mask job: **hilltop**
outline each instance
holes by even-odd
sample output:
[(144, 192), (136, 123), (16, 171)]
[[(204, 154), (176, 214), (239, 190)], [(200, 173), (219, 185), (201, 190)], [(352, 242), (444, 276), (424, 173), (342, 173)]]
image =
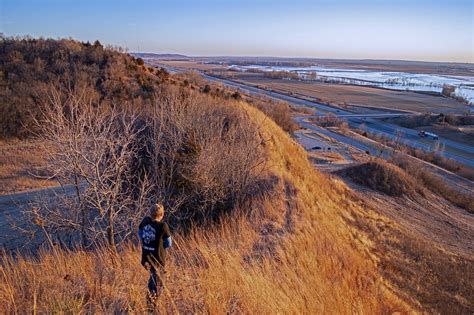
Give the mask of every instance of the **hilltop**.
[(39, 114), (42, 105), (46, 102), (45, 96), (54, 88), (65, 91), (70, 91), (81, 88), (87, 88), (89, 93), (102, 104), (119, 103), (124, 106), (138, 99), (144, 101), (150, 98), (153, 92), (153, 86), (162, 78), (158, 76), (150, 76), (152, 69), (144, 66), (143, 61), (124, 53), (122, 49), (114, 47), (105, 47), (98, 41), (93, 43), (76, 41), (67, 39), (54, 40), (50, 39), (16, 38), (0, 37), (0, 138), (25, 138), (32, 134), (33, 118)]
[[(260, 125), (263, 138), (269, 139), (265, 145), (270, 167), (263, 178), (267, 192), (249, 200), (244, 209), (237, 209), (214, 226), (203, 229), (196, 227), (187, 235), (178, 235), (169, 268), (168, 293), (166, 299), (171, 305), (160, 304), (161, 308), (168, 311), (217, 313), (237, 311), (248, 313), (290, 312), (296, 310), (307, 312), (349, 313), (355, 310), (365, 313), (377, 313), (406, 310), (406, 306), (391, 293), (388, 286), (378, 273), (375, 261), (369, 255), (371, 248), (370, 242), (365, 235), (349, 224), (355, 213), (364, 213), (360, 205), (350, 198), (350, 192), (342, 182), (333, 181), (316, 171), (306, 158), (305, 151), (277, 126), (256, 109), (241, 102), (237, 107)], [(2, 268), (5, 273), (3, 292), (5, 309), (21, 311), (32, 307), (30, 296), (36, 295), (38, 309), (50, 311), (108, 311), (140, 310), (144, 305), (143, 291), (147, 273), (138, 264), (139, 249), (133, 245), (125, 246), (119, 257), (112, 259), (113, 254), (106, 250), (86, 251), (42, 252), (36, 262), (36, 267), (31, 269), (29, 259), (20, 257), (18, 263), (4, 257)], [(34, 286), (23, 286), (32, 277), (38, 280)]]
[[(109, 104), (131, 101), (146, 112), (148, 104), (160, 103), (165, 111), (175, 108), (164, 121), (188, 130), (182, 141), (187, 150), (176, 149), (180, 154), (177, 171), (179, 176), (170, 180), (187, 193), (186, 205), (169, 217), (176, 233), (176, 246), (171, 252), (168, 304), (159, 306), (168, 311), (269, 313), (298, 311), (305, 312), (382, 312), (406, 307), (387, 288), (377, 271), (375, 262), (368, 254), (370, 242), (346, 222), (353, 214), (364, 210), (347, 196), (347, 188), (340, 182), (335, 182), (315, 171), (307, 159), (304, 149), (262, 112), (244, 101), (217, 91), (217, 86), (204, 93), (194, 80), (177, 77), (161, 80), (153, 69), (148, 69), (134, 58), (106, 49), (105, 54), (125, 65), (120, 81), (123, 88), (138, 87), (131, 100), (122, 95), (109, 94), (83, 102), (77, 89), (66, 90), (65, 106), (74, 112), (77, 119), (89, 111), (87, 104), (97, 102), (95, 118), (101, 117), (101, 109), (114, 110)], [(34, 308), (43, 311), (139, 311), (145, 308), (143, 294), (146, 274), (138, 263), (139, 251), (131, 239), (118, 246), (119, 256), (106, 248), (42, 251), (35, 258), (2, 256), (2, 309), (21, 312)], [(35, 45), (47, 47), (51, 54), (61, 54), (65, 46), (83, 50), (98, 51), (86, 44), (48, 40), (43, 42), (11, 42), (23, 55), (38, 54), (43, 48), (30, 49)], [(246, 172), (245, 164), (257, 162), (259, 166), (249, 173), (250, 178), (240, 183), (253, 183), (247, 190), (236, 191), (237, 177), (228, 171)], [(83, 71), (83, 84), (96, 83), (101, 75), (94, 71)], [(71, 64), (78, 52), (66, 59), (65, 68), (70, 69), (87, 62), (87, 57)], [(54, 137), (65, 133), (52, 134), (46, 129), (37, 131), (48, 134), (53, 142), (49, 147), (52, 158), (57, 157)], [(94, 62), (89, 66), (99, 71), (116, 69)], [(137, 222), (122, 212), (120, 221), (136, 226)], [(53, 111), (46, 105), (48, 117), (64, 117), (62, 111)], [(219, 128), (220, 116), (224, 118), (224, 131), (229, 135), (224, 138)], [(144, 77), (150, 83), (150, 92), (140, 87)], [(206, 138), (189, 138), (193, 128)], [(248, 159), (245, 146), (260, 155)], [(39, 213), (42, 223), (53, 218), (46, 213)], [(24, 98), (18, 89), (12, 89), (15, 97)], [(187, 213), (189, 207), (196, 207), (201, 212)], [(43, 226), (52, 233), (66, 233)], [(33, 285), (24, 286), (32, 278), (37, 279)], [(93, 201), (94, 195), (88, 195), (86, 190), (83, 195)], [(91, 160), (95, 156), (92, 151), (85, 156)], [(90, 126), (83, 130), (92, 137)], [(69, 73), (74, 81), (78, 72)], [(65, 147), (59, 153), (64, 154), (69, 150)], [(25, 103), (30, 110), (34, 103)], [(222, 149), (228, 145), (229, 154)], [(36, 267), (29, 267), (34, 260)], [(103, 51), (97, 43), (96, 49)]]
[[(88, 58), (78, 58), (84, 49), (90, 53), (105, 49), (95, 44), (47, 40), (37, 41), (54, 53), (63, 51), (64, 44), (78, 49), (62, 66), (72, 69), (85, 67), (86, 71), (67, 71), (73, 83), (80, 77), (82, 84), (69, 88), (55, 82), (62, 74), (44, 81), (58, 96), (52, 105), (40, 97), (37, 103), (26, 100), (19, 84), (10, 90), (9, 100), (21, 99), (26, 109), (22, 119), (36, 121), (28, 115), (36, 108), (43, 124), (7, 135), (43, 141), (46, 154), (58, 177), (77, 187), (78, 198), (58, 198), (55, 205), (25, 213), (35, 226), (52, 237), (49, 245), (30, 256), (4, 254), (1, 259), (0, 307), (9, 312), (67, 312), (80, 313), (143, 312), (146, 308), (144, 295), (148, 273), (139, 265), (140, 249), (137, 243), (135, 230), (150, 201), (162, 198), (168, 209), (166, 220), (171, 224), (175, 245), (170, 251), (165, 294), (158, 305), (162, 313), (385, 313), (421, 311), (444, 312), (448, 310), (467, 313), (470, 309), (472, 259), (463, 250), (459, 256), (452, 255), (401, 226), (396, 215), (404, 213), (409, 223), (411, 205), (436, 197), (418, 187), (417, 182), (400, 168), (373, 161), (346, 173), (357, 185), (340, 177), (319, 173), (308, 159), (306, 151), (293, 138), (288, 106), (263, 100), (255, 101), (220, 86), (211, 84), (192, 74), (170, 75), (160, 69), (149, 68), (139, 59), (109, 48), (104, 50), (107, 62), (88, 63)], [(27, 47), (36, 53), (43, 50), (30, 41), (18, 43), (11, 39), (16, 55)], [(102, 76), (121, 85), (117, 90), (102, 89)], [(115, 74), (109, 60), (121, 60), (121, 75)], [(401, 189), (396, 197), (385, 195), (394, 183)], [(449, 206), (438, 197), (436, 211), (441, 212)], [(87, 185), (74, 184), (74, 175), (84, 179)], [(29, 82), (37, 82), (42, 72), (33, 73)], [(34, 92), (47, 97), (50, 90), (42, 89)], [(365, 185), (381, 192), (365, 191), (358, 186)], [(62, 123), (52, 128), (45, 118)], [(2, 72), (8, 85), (13, 74)], [(116, 221), (100, 213), (113, 213)], [(9, 60), (11, 68), (16, 62), (9, 53)], [(358, 181), (356, 176), (367, 176), (367, 181)], [(17, 104), (8, 102), (8, 112)], [(466, 270), (466, 275), (451, 270)], [(90, 217), (80, 217), (85, 210)]]

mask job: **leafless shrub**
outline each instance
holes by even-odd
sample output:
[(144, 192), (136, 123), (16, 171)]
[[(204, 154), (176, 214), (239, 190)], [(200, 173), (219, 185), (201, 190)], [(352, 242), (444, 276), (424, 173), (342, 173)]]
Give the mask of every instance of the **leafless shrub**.
[(287, 103), (283, 102), (279, 102), (273, 101), (269, 99), (255, 99), (248, 102), (263, 112), (268, 116), (284, 130), (288, 132), (293, 132), (299, 128), (297, 124), (293, 120), (291, 113), (291, 107)]
[(141, 212), (148, 201), (145, 197), (151, 187), (147, 177), (137, 178), (134, 173), (137, 155), (141, 149), (138, 139), (144, 127), (139, 127), (139, 115), (133, 112), (120, 110), (116, 107), (104, 108), (96, 104), (86, 88), (66, 92), (53, 88), (49, 95), (49, 103), (43, 109), (42, 116), (34, 122), (40, 131), (39, 136), (49, 143), (55, 144), (50, 153), (50, 166), (54, 171), (55, 178), (70, 191), (74, 191), (74, 194), (65, 194), (53, 207), (45, 203), (30, 214), (36, 223), (40, 222), (45, 232), (56, 237), (68, 234), (80, 234), (84, 244), (106, 241), (113, 247), (119, 241), (127, 237)]
[(455, 90), (455, 88), (454, 86), (445, 84), (443, 86), (441, 94), (447, 97), (451, 97)]
[(263, 140), (257, 127), (247, 116), (245, 112), (231, 105), (232, 101), (227, 101), (227, 106), (220, 105), (222, 101), (200, 93), (192, 92), (175, 87), (165, 87), (159, 92), (157, 104), (150, 115), (153, 121), (152, 142), (150, 149), (153, 162), (152, 180), (159, 186), (158, 191), (163, 194), (162, 199), (167, 201), (174, 210), (175, 218), (181, 220), (200, 220), (218, 215), (222, 210), (229, 210), (233, 205), (242, 201), (252, 186), (258, 179), (265, 161), (265, 156), (261, 146)]
[(188, 72), (174, 74), (174, 76), (177, 80), (182, 81), (184, 86), (190, 85), (201, 86), (205, 82), (201, 75), (196, 71), (186, 71)]
[(51, 166), (55, 171), (54, 175), (65, 187), (67, 194), (59, 195), (53, 206), (46, 201), (26, 214), (51, 238), (76, 240), (80, 237), (85, 245), (105, 242), (112, 247), (129, 236), (146, 208), (154, 201), (161, 200), (166, 204), (171, 221), (176, 223), (201, 222), (214, 218), (244, 201), (264, 169), (265, 156), (258, 127), (243, 110), (230, 101), (219, 100), (201, 93), (174, 86), (163, 85), (161, 89), (155, 96), (155, 104), (138, 111), (129, 106), (99, 106), (87, 88), (68, 91), (54, 89), (49, 92), (49, 102), (36, 123), (40, 131), (38, 135), (47, 142), (57, 144), (50, 153)]
[(323, 127), (340, 127), (347, 123), (345, 120), (340, 118), (336, 116), (323, 116), (312, 119), (314, 122)]
[(286, 71), (268, 71), (264, 72), (264, 78), (279, 79), (285, 79), (298, 80), (299, 78), (298, 74), (294, 72)]
[[(289, 133), (298, 129), (298, 125), (294, 122), (291, 113), (291, 107), (285, 102), (276, 101), (262, 96), (255, 96), (249, 97), (242, 95), (240, 90), (232, 89), (221, 84), (206, 82), (202, 80), (198, 82), (201, 86), (200, 90), (205, 94), (208, 94), (217, 98), (222, 98), (235, 100), (239, 101), (244, 99), (251, 105), (259, 109), (267, 115), (283, 129)], [(193, 75), (189, 76), (186, 74), (181, 74), (176, 78), (182, 81), (193, 82)]]
[(252, 73), (260, 73), (264, 72), (264, 71), (258, 68), (249, 68), (245, 70), (245, 72)]
[(377, 190), (392, 196), (413, 196), (417, 193), (423, 194), (423, 190), (418, 187), (414, 178), (413, 178), (400, 168), (394, 165), (378, 159), (375, 159), (369, 162), (347, 168), (338, 172), (341, 174), (347, 176), (356, 182), (364, 185), (372, 189)]

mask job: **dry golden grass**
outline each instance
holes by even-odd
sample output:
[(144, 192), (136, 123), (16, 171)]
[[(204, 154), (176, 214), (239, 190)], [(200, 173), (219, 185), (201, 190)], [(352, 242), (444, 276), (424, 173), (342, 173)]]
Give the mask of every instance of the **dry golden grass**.
[(349, 167), (340, 171), (341, 174), (347, 176), (357, 183), (361, 184), (378, 191), (394, 196), (414, 196), (418, 193), (424, 193), (414, 178), (397, 166), (380, 159), (373, 159), (372, 161)]
[(383, 275), (396, 289), (406, 301), (411, 301), (411, 305), (416, 305), (425, 312), (436, 314), (471, 314), (474, 307), (474, 258), (472, 247), (474, 240), (473, 228), (474, 224), (473, 217), (463, 210), (449, 204), (446, 200), (427, 191), (425, 197), (419, 196), (413, 199), (389, 196), (366, 188), (360, 185), (351, 184), (367, 211), (381, 214), (381, 216), (355, 214), (356, 220), (349, 222), (370, 233), (375, 244), (374, 254), (379, 258), (379, 269)]
[[(205, 229), (195, 229), (187, 235), (176, 235), (168, 265), (167, 288), (159, 303), (161, 313), (299, 313), (318, 314), (388, 313), (409, 311), (408, 307), (390, 291), (379, 274), (374, 256), (370, 254), (373, 245), (363, 232), (347, 223), (354, 220), (354, 214), (364, 211), (352, 198), (349, 190), (341, 181), (333, 181), (314, 170), (307, 158), (304, 150), (278, 127), (255, 108), (242, 105), (251, 118), (262, 124), (262, 131), (269, 140), (265, 145), (268, 150), (271, 167), (267, 175), (272, 188), (270, 194), (256, 198), (247, 206), (213, 227)], [(110, 313), (114, 311), (144, 312), (147, 272), (139, 265), (139, 248), (127, 244), (117, 257), (106, 250), (41, 252), (37, 259), (3, 257), (1, 263), (0, 308), (8, 312), (26, 313), (37, 310), (44, 313), (63, 312)]]
[(466, 192), (458, 189), (450, 184), (444, 179), (441, 176), (437, 175), (419, 163), (414, 162), (402, 154), (392, 157), (392, 162), (406, 171), (404, 172), (411, 174), (416, 180), (419, 186), (423, 186), (455, 205), (471, 213), (474, 213), (474, 197), (472, 193)]
[(43, 188), (57, 185), (57, 181), (44, 179), (39, 177), (47, 175), (46, 166), (46, 158), (45, 147), (41, 144), (31, 141), (15, 141), (0, 141), (0, 194), (8, 194), (32, 189)]
[(311, 161), (315, 163), (329, 163), (342, 164), (347, 163), (347, 160), (340, 154), (336, 152), (318, 151), (313, 151), (308, 153), (308, 156)]

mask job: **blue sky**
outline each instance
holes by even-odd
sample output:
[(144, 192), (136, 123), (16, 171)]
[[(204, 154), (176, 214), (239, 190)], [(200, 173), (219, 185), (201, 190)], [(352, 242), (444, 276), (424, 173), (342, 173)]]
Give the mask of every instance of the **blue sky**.
[(360, 1), (298, 0), (281, 1), (277, 0), (203, 0), (199, 1), (161, 0), (9, 0), (0, 0), (0, 31), (6, 35), (25, 35), (49, 37), (70, 37), (81, 40), (93, 41), (97, 39), (106, 44), (113, 44), (127, 48), (131, 51), (140, 51), (164, 53), (179, 53), (191, 55), (249, 55), (342, 58), (396, 59), (474, 62), (474, 0), (449, 1), (425, 0)]

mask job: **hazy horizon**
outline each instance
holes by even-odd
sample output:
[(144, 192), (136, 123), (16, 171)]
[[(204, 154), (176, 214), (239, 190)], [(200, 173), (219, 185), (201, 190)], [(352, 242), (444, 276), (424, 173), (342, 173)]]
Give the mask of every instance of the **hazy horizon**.
[(112, 0), (98, 1), (47, 0), (43, 1), (25, 0), (0, 0), (0, 31), (8, 36), (29, 35), (34, 37), (71, 38), (86, 41), (98, 40), (105, 44), (117, 45), (136, 52), (165, 53), (176, 53), (191, 56), (220, 56), (251, 57), (260, 56), (292, 58), (353, 59), (453, 62), (474, 63), (474, 18), (472, 2), (463, 0), (454, 2), (420, 0), (416, 1), (399, 0), (388, 3), (381, 1), (334, 1), (320, 0), (314, 1), (296, 0), (291, 2), (262, 0), (258, 1), (226, 1), (208, 0), (197, 3), (190, 1), (150, 1)]
[(266, 55), (215, 55), (211, 54), (207, 55), (197, 55), (187, 54), (176, 52), (165, 52), (143, 51), (136, 51), (128, 50), (127, 52), (131, 54), (145, 54), (168, 55), (179, 55), (184, 57), (195, 58), (261, 58), (289, 59), (314, 59), (327, 60), (354, 61), (389, 61), (408, 62), (437, 63), (446, 63), (467, 64), (474, 65), (474, 61), (470, 62), (464, 61), (450, 61), (426, 60), (404, 59), (393, 59), (371, 58), (348, 58), (326, 57), (299, 56), (288, 56)]

